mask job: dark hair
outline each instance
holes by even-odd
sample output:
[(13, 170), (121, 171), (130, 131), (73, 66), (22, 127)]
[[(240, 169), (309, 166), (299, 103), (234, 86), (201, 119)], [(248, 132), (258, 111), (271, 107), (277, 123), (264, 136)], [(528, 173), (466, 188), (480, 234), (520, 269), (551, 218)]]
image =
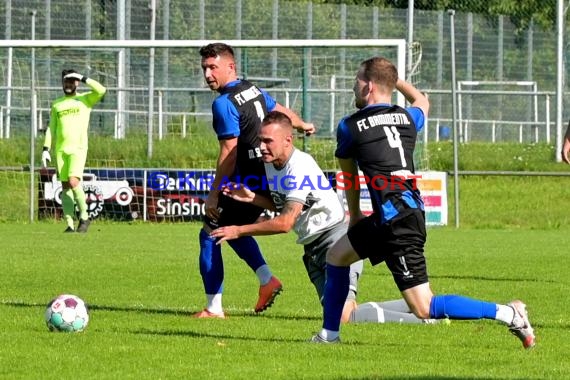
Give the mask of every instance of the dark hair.
[(362, 62), (361, 66), (363, 70), (364, 79), (386, 86), (389, 88), (395, 88), (398, 77), (398, 73), (396, 68), (392, 62), (385, 58), (381, 57), (374, 57)]
[(270, 111), (264, 118), (262, 122), (261, 126), (265, 126), (271, 124), (280, 124), (281, 126), (288, 127), (292, 128), (292, 122), (290, 118), (285, 114), (279, 111)]
[(73, 69), (64, 69), (62, 72), (62, 79), (67, 75), (72, 73), (76, 73), (78, 72)]
[(199, 52), (202, 58), (209, 58), (219, 56), (226, 56), (234, 58), (234, 53), (233, 49), (229, 45), (222, 43), (212, 43), (202, 47)]

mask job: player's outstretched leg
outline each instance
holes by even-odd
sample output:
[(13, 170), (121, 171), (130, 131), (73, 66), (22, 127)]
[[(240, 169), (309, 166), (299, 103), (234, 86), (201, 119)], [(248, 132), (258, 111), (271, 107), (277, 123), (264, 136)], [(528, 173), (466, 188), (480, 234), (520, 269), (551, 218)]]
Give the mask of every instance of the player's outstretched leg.
[(255, 312), (258, 313), (263, 311), (270, 307), (274, 302), (276, 297), (283, 291), (282, 283), (273, 275), (260, 250), (256, 240), (253, 237), (247, 236), (232, 240), (228, 240), (229, 244), (239, 257), (246, 262), (251, 269), (255, 272), (259, 280), (260, 284), (258, 300), (255, 306)]
[(211, 237), (202, 228), (199, 235), (200, 248), (199, 263), (201, 275), (208, 303), (205, 309), (195, 314), (194, 317), (199, 318), (225, 318), (222, 305), (222, 297), (224, 273), (223, 264), (220, 245), (216, 245), (216, 239)]
[(535, 338), (534, 331), (530, 324), (525, 304), (518, 300), (513, 301), (507, 305), (498, 304), (486, 302), (457, 295), (440, 295), (432, 297), (430, 305), (430, 317), (438, 319), (448, 317), (451, 319), (492, 319), (500, 321), (506, 324), (511, 332), (521, 340), (524, 348), (532, 348), (535, 344)]
[[(430, 319), (421, 319), (416, 317), (407, 307), (405, 300), (401, 299), (397, 300), (382, 302), (369, 302), (359, 305), (352, 313), (349, 322), (362, 323), (366, 322), (373, 323), (400, 323), (425, 324), (438, 323), (440, 320)], [(405, 305), (405, 309), (400, 308), (400, 304)]]

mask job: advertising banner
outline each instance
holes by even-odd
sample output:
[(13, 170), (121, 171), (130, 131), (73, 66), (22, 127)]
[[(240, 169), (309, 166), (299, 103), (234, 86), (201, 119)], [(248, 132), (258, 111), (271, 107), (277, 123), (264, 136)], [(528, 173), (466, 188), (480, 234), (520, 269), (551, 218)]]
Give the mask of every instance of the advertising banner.
[[(82, 184), (86, 194), (89, 217), (93, 219), (102, 218), (127, 221), (140, 220), (156, 222), (167, 221), (202, 221), (204, 214), (204, 203), (214, 179), (214, 169), (149, 169), (89, 168), (85, 170)], [(425, 203), (426, 221), (427, 225), (447, 225), (447, 190), (445, 172), (416, 172), (417, 183)], [(38, 196), (39, 218), (58, 218), (62, 216), (61, 200), (62, 186), (53, 169), (41, 169)], [(369, 193), (363, 178), (360, 184), (362, 211), (369, 215), (372, 211)], [(342, 188), (345, 183), (339, 182), (339, 172), (324, 172), (339, 195), (339, 199), (346, 205)]]
[[(93, 169), (89, 168), (85, 170), (82, 184), (86, 194), (89, 215), (91, 219), (103, 218), (119, 220), (177, 221), (202, 220), (204, 213), (204, 203), (214, 176), (214, 170), (132, 169), (111, 169), (105, 168)], [(40, 174), (38, 201), (39, 211), (39, 218), (52, 217), (61, 218), (61, 200), (62, 184), (57, 178), (54, 170), (43, 169)]]
[[(425, 209), (426, 225), (430, 226), (439, 225), (447, 225), (448, 221), (447, 202), (447, 172), (428, 172), (416, 172), (414, 176), (416, 184), (420, 191), (424, 203)], [(366, 215), (370, 215), (373, 210), (369, 191), (366, 185), (363, 173), (360, 171), (360, 203), (362, 212)], [(340, 199), (348, 213), (345, 195), (339, 183), (335, 188)], [(398, 186), (398, 182), (390, 182), (390, 178), (386, 178), (385, 186)], [(337, 179), (341, 172), (336, 173)]]

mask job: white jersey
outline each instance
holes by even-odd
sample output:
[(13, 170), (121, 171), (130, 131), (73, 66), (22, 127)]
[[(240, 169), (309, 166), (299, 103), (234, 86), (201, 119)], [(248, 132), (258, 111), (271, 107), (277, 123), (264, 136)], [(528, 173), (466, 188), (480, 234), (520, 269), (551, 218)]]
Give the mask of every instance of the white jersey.
[(287, 201), (299, 202), (304, 205), (302, 213), (294, 225), (294, 230), (298, 236), (297, 244), (309, 244), (325, 231), (344, 221), (345, 211), (336, 193), (333, 189), (328, 179), (312, 157), (308, 154), (295, 149), (285, 166), (279, 170), (274, 167), (272, 163), (265, 163), (265, 169), (268, 183), (272, 198), (278, 212), (280, 212)]

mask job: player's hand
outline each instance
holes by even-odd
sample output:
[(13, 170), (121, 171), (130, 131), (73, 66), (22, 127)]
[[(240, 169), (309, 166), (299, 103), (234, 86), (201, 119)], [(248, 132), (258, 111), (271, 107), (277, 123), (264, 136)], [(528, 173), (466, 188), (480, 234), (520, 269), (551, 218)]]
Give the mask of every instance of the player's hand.
[(84, 76), (78, 73), (70, 73), (66, 75), (65, 74), (64, 79), (73, 79), (81, 81), (84, 81)]
[(225, 226), (216, 229), (211, 232), (210, 235), (211, 237), (220, 239), (216, 242), (216, 244), (220, 244), (224, 241), (235, 239), (240, 237), (239, 230), (239, 226)]
[(570, 138), (565, 138), (562, 150), (562, 159), (565, 163), (570, 164), (570, 156), (569, 158), (570, 152)]
[(255, 193), (242, 184), (230, 182), (222, 186), (222, 193), (227, 196), (237, 201), (248, 203), (252, 203), (255, 197)]
[(304, 123), (303, 127), (303, 131), (307, 137), (315, 133), (316, 132), (316, 128), (313, 123)]
[(51, 156), (48, 150), (43, 150), (41, 158), (43, 167), (46, 168), (48, 164), (48, 162), (51, 162)]
[(205, 215), (211, 219), (216, 220), (220, 217), (220, 213), (218, 209), (218, 204), (219, 192), (217, 191), (210, 191), (207, 198), (205, 202)]

